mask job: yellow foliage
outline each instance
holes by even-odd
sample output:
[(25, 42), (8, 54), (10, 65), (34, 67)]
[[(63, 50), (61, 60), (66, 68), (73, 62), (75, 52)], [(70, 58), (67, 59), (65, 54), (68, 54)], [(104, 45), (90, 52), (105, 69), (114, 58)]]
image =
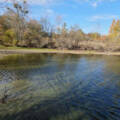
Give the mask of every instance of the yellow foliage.
[(116, 40), (120, 40), (119, 38), (120, 34), (120, 20), (116, 20), (118, 21), (113, 20), (112, 24), (110, 28), (109, 37), (110, 39), (114, 40), (118, 39)]
[(8, 46), (12, 46), (10, 45), (14, 46), (16, 43), (15, 37), (15, 33), (13, 29), (10, 29), (6, 31), (3, 36), (3, 43)]

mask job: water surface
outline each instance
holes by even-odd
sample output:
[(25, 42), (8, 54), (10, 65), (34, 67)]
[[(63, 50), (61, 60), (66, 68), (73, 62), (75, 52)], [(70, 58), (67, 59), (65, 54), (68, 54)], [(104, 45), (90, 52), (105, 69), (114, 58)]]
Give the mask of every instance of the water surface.
[(27, 55), (17, 55), (7, 56), (3, 59), (0, 60), (0, 98), (3, 98), (4, 94), (8, 96), (4, 104), (0, 103), (0, 120), (120, 120), (120, 56), (110, 56), (80, 55), (46, 54), (29, 54)]

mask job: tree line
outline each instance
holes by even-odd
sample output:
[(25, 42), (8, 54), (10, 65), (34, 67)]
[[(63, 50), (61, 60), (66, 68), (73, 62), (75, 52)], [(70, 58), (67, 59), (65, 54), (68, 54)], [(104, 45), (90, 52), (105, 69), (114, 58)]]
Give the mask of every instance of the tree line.
[[(0, 15), (0, 45), (7, 46), (5, 47), (12, 46), (23, 47), (27, 47), (32, 48), (30, 47), (39, 48), (48, 48), (63, 49), (84, 50), (95, 50), (102, 51), (109, 50), (116, 51), (120, 50), (119, 44), (120, 34), (120, 20), (113, 20), (112, 24), (110, 27), (109, 34), (107, 35), (100, 35), (102, 34), (96, 32), (87, 34), (82, 31), (78, 25), (71, 26), (68, 30), (67, 24), (64, 21), (61, 25), (57, 24), (53, 25), (52, 24), (47, 17), (42, 17), (39, 21), (34, 19), (28, 19), (29, 13), (28, 4), (26, 0), (20, 0), (22, 1), (16, 0), (11, 0), (11, 1), (10, 5), (5, 6), (5, 13)], [(58, 17), (58, 21), (60, 21), (60, 17)]]

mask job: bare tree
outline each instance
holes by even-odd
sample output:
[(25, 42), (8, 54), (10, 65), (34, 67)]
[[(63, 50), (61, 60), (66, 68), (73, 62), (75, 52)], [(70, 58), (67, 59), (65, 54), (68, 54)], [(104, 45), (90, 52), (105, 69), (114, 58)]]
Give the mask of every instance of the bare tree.
[(53, 40), (54, 42), (53, 37), (54, 32), (55, 34), (55, 29), (54, 25), (52, 25), (50, 21), (49, 21), (47, 16), (44, 16), (46, 17), (42, 17), (40, 20), (40, 23), (42, 27), (43, 32), (45, 32), (47, 36), (48, 38), (49, 36), (49, 41), (48, 45), (49, 43), (48, 47), (50, 44), (50, 47), (53, 47), (54, 46), (53, 43), (54, 45)]
[(62, 22), (63, 24), (62, 16), (58, 15), (58, 17), (57, 15), (55, 20), (56, 24), (56, 28), (55, 28), (57, 33), (61, 34), (60, 33), (61, 29)]
[(53, 30), (53, 27), (49, 20), (48, 21), (48, 17), (43, 17), (40, 19), (40, 23), (42, 26), (43, 31), (49, 34), (50, 36)]
[(12, 7), (10, 6), (7, 7), (8, 12), (8, 16), (9, 15), (13, 26), (16, 34), (16, 38), (17, 42), (16, 40), (16, 44), (17, 46), (19, 42), (23, 40), (24, 40), (24, 33), (26, 25), (26, 17), (29, 11), (28, 12), (27, 1), (25, 0), (20, 0), (22, 1), (16, 0), (11, 0)]

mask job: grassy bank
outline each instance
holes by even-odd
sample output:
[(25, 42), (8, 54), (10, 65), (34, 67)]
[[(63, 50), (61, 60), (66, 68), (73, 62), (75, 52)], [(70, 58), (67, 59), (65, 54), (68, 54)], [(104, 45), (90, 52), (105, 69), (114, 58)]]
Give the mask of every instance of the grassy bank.
[(120, 52), (102, 52), (92, 51), (88, 51), (74, 50), (63, 50), (51, 49), (47, 49), (33, 48), (28, 48), (14, 47), (6, 47), (0, 46), (0, 57), (5, 56), (9, 54), (24, 54), (39, 53), (57, 53), (61, 54), (59, 53), (64, 54), (79, 54), (94, 55), (120, 55)]

